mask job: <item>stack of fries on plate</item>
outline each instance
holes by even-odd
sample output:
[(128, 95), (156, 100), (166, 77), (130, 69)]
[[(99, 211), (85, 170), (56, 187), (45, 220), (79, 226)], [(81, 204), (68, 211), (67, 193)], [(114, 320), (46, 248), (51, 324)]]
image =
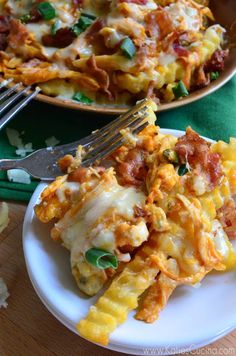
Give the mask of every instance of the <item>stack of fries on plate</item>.
[(80, 289), (89, 296), (97, 294), (108, 281), (108, 286), (104, 293), (90, 309), (86, 318), (78, 323), (77, 327), (79, 334), (90, 340), (107, 346), (109, 340), (109, 336), (117, 326), (125, 321), (129, 312), (138, 307), (136, 318), (149, 323), (155, 322), (176, 287), (183, 284), (196, 286), (212, 270), (225, 271), (236, 267), (236, 255), (230, 240), (235, 238), (236, 211), (234, 198), (236, 191), (236, 139), (231, 139), (228, 144), (221, 141), (210, 144), (189, 127), (184, 135), (178, 138), (160, 132), (160, 128), (154, 125), (155, 115), (150, 106), (149, 125), (139, 134), (130, 139), (109, 157), (109, 168), (105, 168), (102, 164), (87, 168), (78, 167), (74, 158), (68, 155), (61, 159), (60, 164), (66, 175), (59, 177), (43, 191), (40, 202), (35, 208), (36, 215), (44, 223), (56, 220), (51, 232), (52, 239), (62, 243), (70, 252), (72, 273)]

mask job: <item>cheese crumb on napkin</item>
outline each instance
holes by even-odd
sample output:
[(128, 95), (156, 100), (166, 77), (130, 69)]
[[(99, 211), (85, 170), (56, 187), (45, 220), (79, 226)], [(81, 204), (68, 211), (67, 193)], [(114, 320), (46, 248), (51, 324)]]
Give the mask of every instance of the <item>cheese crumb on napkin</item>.
[(7, 176), (9, 181), (12, 182), (25, 184), (29, 184), (31, 183), (31, 179), (29, 174), (23, 170), (21, 169), (12, 169), (7, 171)]
[(5, 307), (6, 308), (8, 304), (7, 305), (6, 299), (11, 295), (8, 292), (7, 286), (6, 285), (3, 279), (1, 277), (0, 279), (0, 308), (3, 307)]
[(16, 149), (16, 154), (22, 157), (22, 158), (26, 156), (28, 153), (32, 153), (33, 152), (32, 143), (30, 143), (24, 144), (20, 134), (17, 130), (9, 128), (7, 128), (6, 131), (7, 136), (10, 144), (18, 149)]

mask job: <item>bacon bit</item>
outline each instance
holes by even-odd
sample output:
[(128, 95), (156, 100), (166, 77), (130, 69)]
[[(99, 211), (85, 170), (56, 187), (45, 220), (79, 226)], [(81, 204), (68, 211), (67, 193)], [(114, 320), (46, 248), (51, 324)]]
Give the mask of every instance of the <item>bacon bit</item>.
[(224, 70), (224, 63), (227, 58), (229, 54), (229, 50), (228, 49), (226, 50), (216, 50), (211, 57), (209, 61), (205, 64), (204, 68), (206, 72), (212, 72), (219, 71), (219, 72)]
[(152, 37), (159, 38), (160, 34), (159, 26), (158, 26), (156, 18), (156, 14), (155, 11), (151, 11), (146, 15), (144, 21), (145, 19), (146, 27), (146, 32)]
[(134, 210), (134, 214), (135, 218), (143, 217), (146, 216), (146, 211), (142, 208), (137, 205), (135, 205), (133, 209)]
[(160, 99), (157, 95), (157, 90), (155, 90), (155, 81), (150, 81), (149, 85), (148, 86), (146, 97), (149, 98), (153, 99), (151, 100), (154, 101), (158, 106), (160, 103)]
[(0, 50), (2, 51), (6, 49), (7, 45), (7, 37), (9, 33), (10, 29), (10, 20), (9, 16), (4, 16), (0, 15)]
[(29, 62), (25, 62), (20, 66), (23, 68), (32, 68), (37, 67), (43, 62), (37, 58), (34, 58), (28, 61)]
[(168, 13), (163, 9), (159, 8), (159, 9), (149, 12), (145, 17), (146, 27), (146, 31), (153, 37), (155, 37), (161, 39), (165, 37), (167, 35), (174, 31), (172, 21)]
[(150, 81), (149, 85), (148, 86), (147, 94), (147, 98), (151, 98), (156, 95), (153, 93), (155, 86), (155, 81)]
[(104, 26), (105, 25), (103, 20), (101, 19), (97, 19), (89, 28), (87, 33), (86, 33), (85, 37), (89, 44), (91, 44), (99, 36), (99, 32)]
[(105, 268), (105, 272), (107, 276), (107, 277), (112, 278), (117, 272), (118, 271), (112, 268), (107, 268), (106, 270)]
[(133, 3), (139, 5), (146, 5), (148, 1), (149, 0), (119, 0), (120, 3), (126, 2), (127, 3)]
[(11, 19), (10, 24), (10, 34), (9, 32), (8, 40), (9, 46), (16, 50), (19, 46), (26, 43), (26, 41), (29, 37), (29, 33), (27, 29), (19, 20), (15, 19)]
[(220, 179), (223, 174), (220, 162), (220, 158), (219, 154), (210, 152), (210, 144), (202, 138), (194, 131), (190, 127), (186, 129), (186, 134), (178, 139), (175, 148), (181, 163), (188, 163), (192, 169), (196, 168), (196, 170), (200, 168), (200, 172), (204, 172), (208, 178), (210, 187), (211, 188), (215, 187), (218, 183)]
[(212, 183), (212, 187), (216, 186), (218, 183), (223, 174), (220, 162), (220, 158), (219, 154), (215, 153), (209, 153), (208, 156), (208, 164), (206, 168), (207, 168), (210, 176), (210, 182)]
[(84, 0), (72, 0), (72, 11), (74, 15), (78, 9), (78, 8), (82, 8), (84, 4)]
[(230, 240), (236, 239), (236, 229), (235, 231), (236, 226), (235, 225), (233, 231), (230, 230), (229, 232), (229, 229), (225, 229), (227, 230), (225, 231)]
[(151, 57), (155, 57), (156, 55), (157, 47), (156, 42), (150, 43), (151, 44), (143, 43), (143, 41), (138, 39), (134, 41), (136, 46), (138, 46), (137, 55), (136, 53), (137, 63), (137, 67), (139, 71), (141, 71), (143, 70), (146, 63), (146, 59)]
[(121, 182), (121, 184), (124, 184), (138, 186), (142, 185), (143, 181), (144, 181), (147, 174), (147, 169), (145, 163), (145, 155), (144, 151), (138, 150), (135, 148), (129, 151), (126, 157), (124, 162), (119, 163), (117, 167), (117, 172)]
[(119, 246), (119, 249), (122, 254), (123, 253), (132, 253), (134, 251), (134, 247), (129, 244), (125, 244), (121, 246)]
[(7, 16), (0, 15), (0, 33), (8, 33), (10, 29), (10, 18), (11, 17)]
[(42, 15), (38, 9), (37, 7), (33, 7), (30, 11), (30, 18), (28, 22), (35, 23), (36, 23), (43, 19)]
[(189, 34), (189, 33), (184, 32), (180, 32), (174, 29), (173, 30), (173, 31), (166, 36), (163, 40), (162, 43), (162, 47), (163, 51), (166, 51), (174, 49), (178, 55), (178, 51), (180, 56), (185, 57), (189, 55), (189, 51), (184, 47), (188, 45), (192, 42), (192, 39)]
[(66, 173), (69, 167), (73, 164), (74, 160), (73, 156), (68, 154), (58, 160), (58, 164), (60, 168), (63, 173)]
[(187, 160), (190, 165), (194, 165), (197, 163), (201, 162), (205, 166), (207, 163), (207, 155), (209, 151), (209, 144), (202, 138), (193, 130), (189, 127), (186, 130), (186, 134), (180, 137), (177, 142), (175, 148), (175, 149), (178, 154), (181, 163), (186, 163)]
[(71, 182), (75, 182), (82, 183), (86, 181), (86, 176), (88, 169), (88, 168), (83, 167), (79, 167), (68, 175), (68, 181)]
[(92, 55), (87, 61), (87, 67), (90, 74), (96, 79), (100, 86), (103, 91), (109, 95), (111, 94), (108, 89), (109, 88), (109, 84), (110, 82), (108, 73), (105, 70), (98, 67), (96, 61), (95, 55)]
[(224, 204), (222, 208), (218, 209), (217, 213), (217, 217), (221, 223), (223, 227), (224, 230), (229, 238), (230, 239), (236, 239), (236, 205), (234, 200), (230, 199)]
[(185, 47), (178, 43), (178, 41), (175, 41), (173, 44), (173, 48), (176, 53), (177, 53), (179, 57), (187, 57), (190, 53)]
[(65, 27), (58, 30), (55, 35), (48, 34), (43, 36), (42, 39), (42, 41), (43, 45), (51, 47), (62, 48), (69, 46), (74, 40), (76, 38), (76, 34), (72, 31), (72, 29), (68, 27)]
[[(88, 174), (91, 175), (96, 175), (97, 177), (102, 176), (106, 169), (104, 168), (106, 167), (99, 166), (95, 166), (93, 170), (89, 170), (89, 168), (81, 167), (76, 168), (76, 169), (68, 174), (68, 176), (67, 180), (70, 182), (77, 182), (81, 183), (85, 182), (88, 176)], [(68, 160), (70, 155), (66, 155), (63, 159), (68, 156)], [(61, 161), (65, 164), (67, 163), (65, 162)], [(68, 167), (67, 168), (68, 170)]]
[(209, 75), (205, 73), (204, 69), (204, 65), (203, 65), (196, 69), (195, 74), (196, 81), (195, 82), (193, 90), (194, 89), (199, 89), (204, 87), (208, 85), (210, 81), (210, 77)]
[(0, 33), (0, 51), (4, 51), (7, 47), (7, 34), (3, 33)]
[(139, 47), (136, 55), (137, 61), (138, 70), (141, 71), (144, 69), (145, 63), (146, 62), (146, 58), (148, 58), (148, 48), (146, 44), (144, 44)]

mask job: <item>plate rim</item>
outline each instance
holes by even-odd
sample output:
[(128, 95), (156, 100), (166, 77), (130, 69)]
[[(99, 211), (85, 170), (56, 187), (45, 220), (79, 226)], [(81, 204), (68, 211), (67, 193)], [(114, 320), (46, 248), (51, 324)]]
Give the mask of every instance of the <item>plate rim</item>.
[[(231, 80), (236, 73), (236, 66), (232, 66), (229, 70), (228, 74), (223, 75), (224, 71), (219, 78), (207, 86), (203, 88), (190, 93), (190, 95), (179, 100), (176, 100), (171, 102), (158, 105), (158, 112), (163, 112), (181, 107), (190, 104), (199, 100), (207, 96), (212, 94), (219, 89), (224, 86), (227, 82)], [(43, 94), (38, 94), (35, 99), (38, 101), (42, 102), (67, 109), (71, 109), (86, 112), (109, 115), (118, 115), (124, 113), (132, 107), (128, 106), (123, 108), (101, 105), (87, 105), (74, 102), (67, 99), (60, 99)]]
[[(143, 347), (142, 351), (138, 348), (130, 347), (116, 343), (111, 343), (107, 346), (105, 346), (98, 344), (86, 339), (77, 332), (75, 328), (69, 321), (64, 319), (60, 313), (54, 309), (53, 305), (49, 302), (43, 294), (44, 294), (40, 287), (38, 286), (37, 281), (33, 275), (30, 267), (30, 263), (27, 255), (26, 238), (28, 225), (31, 221), (32, 211), (36, 200), (38, 200), (41, 192), (48, 184), (45, 182), (40, 182), (33, 194), (26, 211), (23, 224), (22, 239), (24, 257), (28, 274), (33, 287), (36, 293), (41, 301), (50, 313), (61, 323), (71, 331), (88, 342), (90, 342), (98, 346), (115, 351), (136, 355), (145, 355), (143, 350), (147, 347)], [(236, 317), (233, 324), (222, 330), (215, 335), (200, 342), (194, 343), (194, 347), (188, 345), (184, 346), (178, 344), (175, 349), (179, 346), (179, 349), (187, 349), (189, 352), (208, 345), (213, 342), (223, 337), (229, 333), (236, 328)], [(178, 137), (186, 131), (181, 130), (167, 129), (161, 128), (160, 132), (164, 134), (172, 134)], [(168, 352), (158, 353), (158, 355), (173, 355), (177, 352), (175, 351), (173, 352)], [(215, 142), (214, 140), (201, 136), (206, 139), (210, 142)], [(149, 348), (153, 349), (153, 345)], [(159, 345), (157, 349), (161, 347)]]
[[(236, 72), (236, 63), (235, 63), (229, 65), (229, 68), (225, 69), (221, 74), (219, 78), (212, 82), (207, 86), (203, 88), (190, 93), (190, 95), (179, 100), (176, 100), (171, 102), (158, 105), (158, 112), (163, 112), (181, 107), (190, 104), (199, 100), (213, 93), (219, 89), (232, 79)], [(120, 107), (118, 106), (94, 105), (89, 105), (78, 103), (68, 99), (63, 99), (55, 97), (50, 96), (45, 94), (39, 93), (33, 100), (45, 103), (51, 105), (64, 108), (64, 109), (75, 110), (83, 112), (87, 112), (106, 115), (118, 115), (124, 113), (132, 107), (129, 106)], [(11, 81), (8, 86), (11, 87), (16, 83)], [(0, 78), (0, 82), (7, 80), (1, 76)], [(22, 88), (20, 87), (16, 90), (18, 91)]]

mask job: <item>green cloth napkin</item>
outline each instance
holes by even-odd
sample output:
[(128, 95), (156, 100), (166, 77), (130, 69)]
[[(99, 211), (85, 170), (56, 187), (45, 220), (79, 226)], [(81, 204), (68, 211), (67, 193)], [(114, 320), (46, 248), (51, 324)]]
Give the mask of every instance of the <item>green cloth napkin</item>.
[[(22, 133), (22, 138), (24, 143), (32, 142), (34, 150), (45, 146), (45, 141), (48, 137), (55, 136), (61, 143), (67, 143), (78, 139), (86, 135), (92, 131), (105, 125), (111, 120), (111, 117), (98, 115), (76, 111), (68, 110), (34, 101), (16, 116), (8, 126), (17, 130)], [(228, 140), (230, 136), (236, 136), (236, 76), (222, 88), (216, 92), (192, 104), (170, 111), (157, 114), (158, 119), (157, 124), (164, 128), (168, 128), (184, 130), (189, 125), (202, 135), (214, 139)], [(4, 199), (28, 201), (37, 185), (38, 181), (32, 180), (31, 184), (21, 184), (9, 182), (7, 178), (6, 172), (0, 172), (0, 199)], [(17, 149), (9, 144), (5, 129), (0, 134), (0, 158), (17, 158), (15, 151)]]

